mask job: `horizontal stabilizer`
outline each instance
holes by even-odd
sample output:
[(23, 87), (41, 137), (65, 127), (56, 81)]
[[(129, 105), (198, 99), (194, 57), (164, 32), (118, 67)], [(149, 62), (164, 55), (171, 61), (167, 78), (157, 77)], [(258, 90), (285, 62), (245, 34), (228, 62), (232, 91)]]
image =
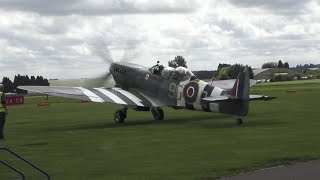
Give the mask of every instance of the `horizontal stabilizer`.
[[(227, 102), (233, 102), (240, 101), (240, 99), (235, 97), (221, 96), (214, 97), (212, 96), (210, 97), (208, 97), (202, 98), (202, 102), (206, 103), (210, 103)], [(250, 101), (258, 100), (262, 100), (266, 101), (275, 99), (277, 97), (273, 97), (261, 95), (250, 95), (249, 98)]]
[(223, 102), (224, 100), (224, 102), (238, 100), (238, 98), (231, 97), (225, 96), (214, 96), (216, 97), (211, 96), (209, 97), (202, 98), (202, 102), (209, 103)]
[(266, 101), (275, 99), (277, 97), (273, 97), (261, 95), (250, 95), (249, 97), (250, 101), (257, 100), (262, 100)]

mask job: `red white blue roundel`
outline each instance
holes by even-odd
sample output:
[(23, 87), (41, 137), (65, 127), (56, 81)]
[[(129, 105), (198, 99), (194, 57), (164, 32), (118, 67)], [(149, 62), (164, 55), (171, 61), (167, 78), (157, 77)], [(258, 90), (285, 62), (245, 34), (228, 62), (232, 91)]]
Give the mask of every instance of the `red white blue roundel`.
[(193, 82), (190, 82), (184, 87), (183, 94), (186, 102), (191, 104), (195, 102), (196, 101), (199, 89), (199, 86), (197, 82), (191, 81)]

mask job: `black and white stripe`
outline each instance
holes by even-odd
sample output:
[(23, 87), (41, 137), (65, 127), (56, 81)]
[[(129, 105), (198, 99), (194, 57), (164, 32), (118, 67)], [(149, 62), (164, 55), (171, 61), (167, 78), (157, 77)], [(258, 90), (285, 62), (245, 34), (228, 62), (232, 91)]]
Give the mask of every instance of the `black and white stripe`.
[(87, 96), (91, 101), (96, 102), (104, 102), (104, 100), (100, 97), (91, 91), (85, 88), (79, 87), (76, 88), (82, 90), (83, 94)]
[(102, 102), (100, 103), (106, 102), (119, 104), (131, 106), (148, 107), (152, 107), (153, 105), (154, 104), (140, 93), (136, 91), (130, 91), (130, 92), (119, 88), (107, 89), (100, 88), (88, 89), (80, 87), (76, 89), (78, 89), (82, 90), (83, 94), (88, 97), (91, 101), (96, 102)]
[(95, 90), (99, 91), (101, 93), (102, 97), (104, 97), (106, 102), (109, 102), (119, 104), (127, 105), (128, 103), (126, 102), (122, 99), (113, 93), (109, 90), (101, 88), (95, 88)]
[[(207, 84), (204, 89), (201, 95), (201, 99), (206, 97), (210, 96), (214, 88), (214, 87), (208, 84)], [(209, 103), (205, 103), (203, 104), (202, 105), (202, 110), (205, 111), (209, 112), (211, 111), (210, 109), (210, 105)]]

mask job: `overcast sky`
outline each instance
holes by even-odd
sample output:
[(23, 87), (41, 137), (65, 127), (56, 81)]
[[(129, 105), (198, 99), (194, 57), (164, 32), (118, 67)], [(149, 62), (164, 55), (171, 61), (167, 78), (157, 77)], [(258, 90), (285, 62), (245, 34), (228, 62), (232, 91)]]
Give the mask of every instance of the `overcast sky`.
[(106, 72), (108, 65), (98, 56), (99, 52), (106, 51), (107, 46), (112, 56), (115, 61), (125, 60), (147, 66), (153, 66), (158, 59), (165, 65), (177, 55), (182, 55), (187, 60), (187, 64), (191, 70), (215, 70), (219, 63), (236, 63), (247, 64), (253, 67), (260, 67), (264, 62), (281, 60), (288, 61), (291, 66), (307, 63), (320, 63), (320, 0), (224, 0), (163, 0), (159, 1), (147, 0), (0, 0), (0, 77), (8, 76), (12, 79), (15, 74), (42, 75), (47, 78), (61, 78), (66, 79), (75, 78), (96, 77)]

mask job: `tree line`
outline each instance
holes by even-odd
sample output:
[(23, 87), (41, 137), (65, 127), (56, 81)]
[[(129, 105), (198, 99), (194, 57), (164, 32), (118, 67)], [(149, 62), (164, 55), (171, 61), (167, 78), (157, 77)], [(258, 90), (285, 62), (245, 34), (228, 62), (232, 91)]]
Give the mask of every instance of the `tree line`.
[(19, 86), (50, 86), (49, 81), (41, 76), (31, 76), (30, 79), (28, 75), (22, 75), (22, 76), (18, 74), (14, 77), (14, 81), (13, 82), (7, 77), (3, 77), (2, 84), (4, 85), (5, 89), (5, 93), (10, 92), (15, 93), (13, 92), (20, 93), (25, 93), (26, 91), (18, 89), (16, 88)]
[[(214, 79), (217, 80), (223, 80), (232, 79), (236, 79), (239, 73), (244, 71), (245, 66), (241, 64), (233, 64), (235, 65), (227, 64), (221, 64), (219, 63), (217, 71), (214, 76)], [(254, 75), (251, 66), (248, 66), (249, 74), (249, 78), (252, 79), (254, 78)]]
[(296, 69), (301, 71), (305, 70), (309, 68), (320, 68), (320, 64), (315, 64), (309, 63), (311, 64), (307, 64), (301, 65), (301, 64), (296, 66)]
[(268, 62), (263, 64), (261, 68), (263, 69), (270, 68), (289, 68), (289, 63), (287, 62), (283, 63), (280, 59), (278, 62)]

